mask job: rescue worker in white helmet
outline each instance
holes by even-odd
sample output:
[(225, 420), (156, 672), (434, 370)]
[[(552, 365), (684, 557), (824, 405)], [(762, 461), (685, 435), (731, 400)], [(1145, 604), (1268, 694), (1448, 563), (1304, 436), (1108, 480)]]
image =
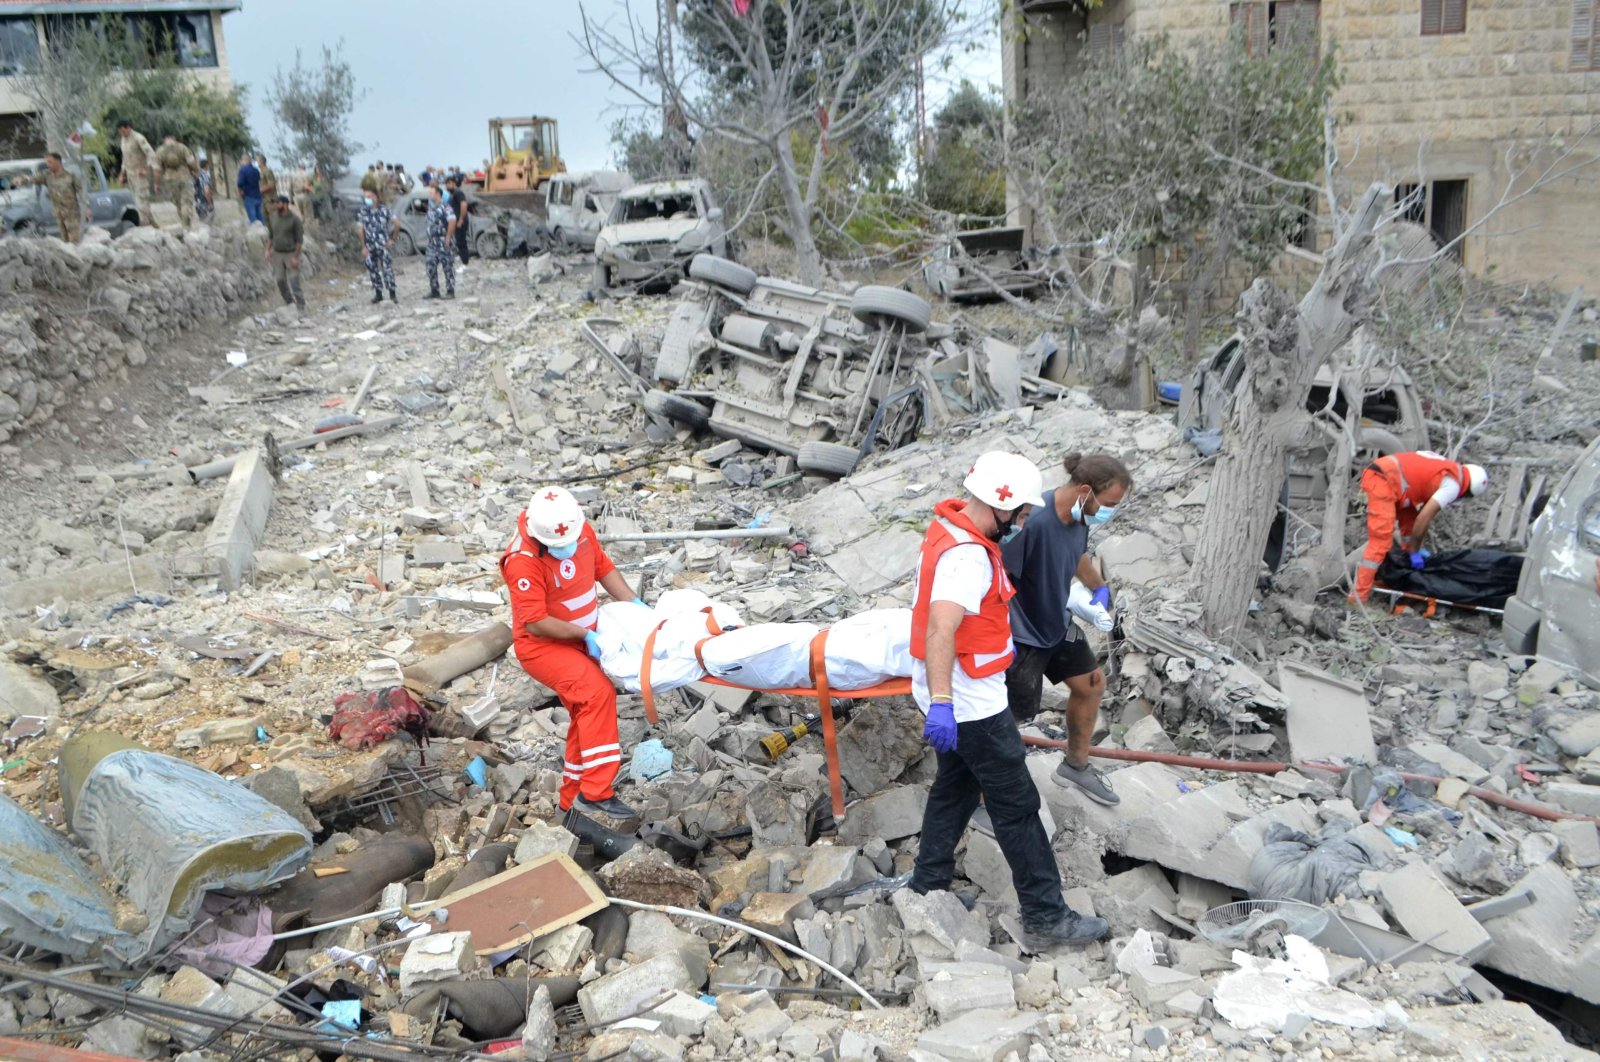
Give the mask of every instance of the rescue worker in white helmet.
[(514, 653), (528, 674), (555, 691), (570, 715), (559, 799), (560, 809), (599, 813), (623, 821), (637, 819), (637, 812), (617, 798), (613, 786), (621, 761), (615, 687), (597, 663), (599, 652), (596, 636), (600, 588), (616, 600), (643, 603), (608, 557), (572, 494), (559, 486), (538, 488), (518, 518), (517, 533), (499, 562), (512, 604)]

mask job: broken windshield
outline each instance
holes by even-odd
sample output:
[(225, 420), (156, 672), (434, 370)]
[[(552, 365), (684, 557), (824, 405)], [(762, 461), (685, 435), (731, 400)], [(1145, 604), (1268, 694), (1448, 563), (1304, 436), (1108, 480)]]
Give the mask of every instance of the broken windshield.
[(612, 213), (611, 223), (616, 224), (649, 220), (698, 217), (696, 198), (688, 192), (679, 194), (626, 197), (618, 201)]

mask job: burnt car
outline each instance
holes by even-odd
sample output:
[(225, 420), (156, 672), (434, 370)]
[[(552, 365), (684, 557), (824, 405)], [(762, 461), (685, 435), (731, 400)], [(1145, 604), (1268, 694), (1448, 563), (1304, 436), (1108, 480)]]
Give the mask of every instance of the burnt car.
[(691, 260), (703, 251), (725, 260), (729, 257), (729, 237), (723, 223), (724, 212), (716, 202), (708, 182), (697, 177), (638, 184), (619, 194), (605, 223), (595, 238), (594, 287), (604, 290), (616, 283), (629, 283), (643, 287), (665, 288), (680, 279)]
[[(1330, 424), (1340, 423), (1353, 407), (1361, 410), (1356, 433), (1356, 455), (1350, 470), (1355, 475), (1373, 459), (1385, 454), (1430, 448), (1423, 410), (1410, 376), (1396, 363), (1366, 356), (1367, 334), (1362, 330), (1318, 371), (1307, 400), (1307, 411)], [(1179, 398), (1178, 429), (1220, 430), (1229, 416), (1234, 395), (1246, 369), (1241, 336), (1235, 333), (1196, 368)], [(1328, 489), (1327, 459), (1330, 446), (1323, 445), (1297, 452), (1291, 459), (1288, 479), (1290, 504), (1320, 503)]]
[[(42, 158), (0, 163), (0, 222), (4, 234), (60, 236), (59, 229), (43, 179), (46, 164)], [(90, 211), (90, 224), (106, 229), (114, 237), (142, 223), (133, 194), (128, 188), (111, 188), (97, 157), (90, 155), (80, 163), (76, 160), (63, 163), (67, 168), (79, 174), (84, 190), (84, 199)]]
[(1002, 292), (1019, 296), (1033, 295), (1047, 283), (1047, 269), (1025, 246), (1025, 231), (1020, 227), (1000, 227), (961, 232), (946, 240), (928, 257), (923, 266), (923, 278), (928, 290), (937, 297), (952, 301), (979, 301), (999, 298)]
[(1506, 601), (1501, 632), (1507, 649), (1518, 655), (1535, 655), (1580, 670), (1590, 684), (1600, 685), (1600, 530), (1600, 439), (1595, 439), (1557, 485), (1545, 507), (1533, 523), (1516, 593)]
[[(427, 242), (427, 212), (430, 200), (426, 194), (413, 192), (398, 197), (389, 205), (400, 223), (400, 231), (395, 235), (394, 252), (398, 255), (413, 255), (423, 252)], [(501, 212), (487, 206), (468, 194), (468, 232), (469, 246), (478, 257), (494, 259), (505, 256), (508, 243), (502, 224)]]

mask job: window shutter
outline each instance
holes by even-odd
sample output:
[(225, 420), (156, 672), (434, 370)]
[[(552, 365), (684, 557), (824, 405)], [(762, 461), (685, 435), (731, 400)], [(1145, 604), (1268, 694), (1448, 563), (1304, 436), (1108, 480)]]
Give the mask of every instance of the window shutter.
[(1252, 57), (1260, 57), (1266, 54), (1269, 41), (1268, 9), (1266, 3), (1244, 0), (1230, 6), (1230, 20), (1236, 29), (1242, 27), (1246, 54)]
[(1569, 71), (1585, 71), (1593, 69), (1593, 57), (1591, 51), (1594, 34), (1593, 29), (1593, 0), (1573, 0), (1573, 21), (1569, 62)]
[(1107, 51), (1111, 44), (1111, 25), (1107, 22), (1100, 22), (1092, 25), (1089, 30), (1089, 48), (1092, 53), (1101, 53)]
[(1455, 34), (1464, 33), (1466, 28), (1466, 6), (1467, 0), (1443, 0), (1442, 23), (1441, 32), (1445, 34)]
[(1421, 35), (1438, 35), (1441, 31), (1443, 20), (1443, 0), (1422, 0), (1421, 9)]
[(1116, 51), (1121, 52), (1125, 44), (1125, 23), (1117, 23), (1113, 28), (1111, 43), (1111, 47)]

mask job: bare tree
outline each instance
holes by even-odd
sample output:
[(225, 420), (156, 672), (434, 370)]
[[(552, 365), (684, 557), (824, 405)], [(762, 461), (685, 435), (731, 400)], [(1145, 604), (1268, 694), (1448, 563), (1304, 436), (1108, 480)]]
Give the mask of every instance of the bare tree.
[(714, 81), (703, 66), (675, 65), (669, 27), (636, 17), (624, 4), (621, 26), (598, 23), (585, 8), (582, 45), (598, 70), (647, 108), (663, 107), (681, 118), (693, 138), (723, 140), (758, 157), (765, 168), (760, 183), (772, 182), (783, 205), (779, 224), (795, 250), (799, 275), (809, 283), (821, 283), (824, 268), (817, 231), (838, 219), (819, 216), (829, 161), (845, 145), (882, 131), (913, 78), (912, 59), (940, 49), (961, 21), (954, 0), (696, 0), (685, 5), (685, 22), (692, 20), (703, 53), (718, 65)]
[(308, 161), (330, 184), (347, 173), (351, 157), (363, 147), (351, 138), (348, 125), (355, 103), (365, 94), (358, 90), (351, 67), (343, 56), (341, 40), (332, 47), (323, 44), (321, 62), (319, 66), (306, 66), (297, 48), (293, 67), (288, 71), (278, 68), (266, 97), (278, 124), (279, 152), (286, 158)]
[(126, 44), (116, 33), (101, 34), (88, 24), (64, 20), (60, 25), (53, 24), (45, 46), (35, 63), (12, 79), (16, 93), (31, 105), (28, 121), (49, 150), (67, 153), (87, 123), (100, 120), (117, 89), (114, 77)]

